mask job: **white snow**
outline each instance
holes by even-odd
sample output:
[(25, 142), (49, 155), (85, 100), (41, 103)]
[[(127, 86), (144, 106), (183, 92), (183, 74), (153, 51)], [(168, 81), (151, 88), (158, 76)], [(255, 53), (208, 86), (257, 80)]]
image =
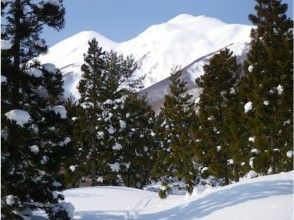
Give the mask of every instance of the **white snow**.
[(250, 102), (248, 102), (244, 105), (244, 109), (245, 113), (246, 113), (252, 110), (253, 105), (252, 102), (248, 101)]
[(5, 114), (5, 115), (9, 120), (17, 122), (16, 123), (16, 124), (21, 126), (22, 128), (22, 126), (30, 121), (31, 117), (28, 113), (28, 112), (22, 110), (14, 109), (16, 110), (12, 110), (6, 113)]
[(122, 120), (119, 120), (120, 127), (122, 130), (126, 128), (126, 122)]
[(122, 149), (122, 145), (118, 143), (115, 143), (112, 147), (113, 150), (121, 150)]
[(255, 157), (252, 157), (251, 159), (250, 157), (249, 164), (252, 169), (254, 166), (254, 161)]
[(34, 145), (30, 146), (30, 151), (34, 153), (35, 154), (39, 153), (39, 147), (37, 145)]
[(199, 97), (195, 99), (195, 104), (198, 104), (200, 101), (200, 97)]
[(79, 165), (72, 165), (68, 168), (73, 172), (77, 169), (75, 168)]
[(62, 119), (68, 118), (67, 117), (67, 112), (64, 106), (62, 105), (57, 105), (59, 106), (54, 106), (52, 109), (57, 116), (59, 114)]
[(292, 149), (291, 151), (287, 151), (286, 155), (288, 158), (292, 158), (294, 154)]
[(265, 100), (267, 101), (264, 101), (264, 105), (267, 105), (265, 106), (269, 105), (269, 101)]
[(98, 131), (97, 133), (97, 137), (98, 139), (102, 139), (104, 136), (104, 132), (102, 131)]
[(101, 176), (99, 176), (96, 181), (102, 183), (104, 180), (105, 179)]
[(246, 178), (239, 182), (223, 187), (213, 188), (209, 188), (202, 190), (194, 189), (195, 193), (191, 196), (181, 195), (170, 195), (165, 199), (160, 199), (157, 193), (149, 191), (123, 187), (110, 186), (92, 187), (85, 187), (66, 190), (63, 192), (65, 196), (65, 202), (71, 202), (75, 208), (74, 219), (92, 220), (99, 219), (130, 219), (153, 220), (194, 220), (198, 219), (205, 220), (214, 220), (218, 219), (235, 220), (246, 220), (250, 219), (271, 220), (288, 220), (293, 219), (293, 171), (290, 172), (253, 178), (254, 179)]
[(43, 156), (41, 160), (41, 164), (46, 164), (49, 160), (50, 159), (46, 156)]
[(50, 63), (47, 63), (42, 65), (44, 70), (52, 74), (55, 74), (56, 72), (56, 68), (54, 64)]
[(251, 153), (256, 153), (257, 155), (260, 151), (258, 149), (254, 148), (252, 150), (251, 148)]
[(108, 165), (110, 166), (111, 170), (115, 172), (119, 172), (120, 168), (120, 164), (117, 162), (113, 163), (109, 163)]
[(230, 165), (234, 164), (234, 160), (233, 159), (229, 159), (228, 161), (227, 159), (227, 164)]
[(252, 170), (248, 172), (247, 177), (248, 178), (252, 179), (253, 178), (257, 177), (257, 173), (253, 170)]
[(43, 48), (46, 47), (45, 41), (42, 39), (38, 39), (40, 40), (35, 41), (35, 44), (39, 47)]
[(5, 199), (7, 205), (11, 206), (12, 205), (15, 203), (14, 196), (12, 195), (7, 195), (6, 197), (6, 201)]
[(221, 150), (221, 146), (218, 146), (216, 147), (218, 152), (219, 151)]
[(201, 169), (201, 173), (203, 173), (208, 170), (208, 167), (204, 167)]
[(279, 85), (277, 87), (278, 95), (281, 95), (282, 94), (284, 89), (283, 86)]
[(115, 133), (115, 130), (111, 124), (108, 129), (108, 132), (110, 135)]
[(64, 137), (66, 138), (62, 141), (58, 143), (58, 145), (63, 147), (64, 146), (71, 142), (71, 138), (69, 137)]
[(248, 68), (248, 72), (252, 72), (253, 70), (253, 65), (250, 65)]
[(1, 83), (6, 84), (7, 82), (7, 77), (1, 75)]
[(13, 46), (11, 42), (7, 40), (1, 40), (1, 49), (4, 50), (8, 50)]
[[(55, 63), (58, 68), (62, 69), (64, 76), (64, 86), (66, 95), (72, 95), (79, 99), (79, 94), (76, 87), (81, 77), (80, 65), (84, 62), (83, 55), (88, 50), (88, 42), (95, 37), (101, 46), (107, 51), (114, 50), (125, 55), (132, 55), (138, 63), (138, 67), (136, 71), (136, 76), (142, 76), (146, 74), (143, 84), (145, 88), (164, 79), (169, 76), (173, 67), (178, 65), (183, 67), (189, 64), (198, 58), (233, 43), (229, 48), (237, 55), (241, 55), (246, 47), (246, 43), (250, 42), (250, 33), (252, 26), (237, 24), (227, 24), (217, 19), (204, 16), (193, 16), (183, 14), (163, 23), (151, 26), (134, 38), (124, 42), (119, 43), (111, 41), (98, 33), (91, 31), (83, 31), (60, 42), (49, 49), (49, 53), (40, 57), (42, 63), (50, 62)], [(201, 68), (191, 71), (191, 76), (193, 81), (203, 73)]]
[(28, 75), (33, 76), (36, 78), (42, 77), (43, 75), (42, 71), (40, 69), (34, 67), (30, 68), (30, 69), (27, 73)]
[(249, 141), (253, 143), (254, 143), (255, 139), (255, 137), (249, 137), (248, 140)]

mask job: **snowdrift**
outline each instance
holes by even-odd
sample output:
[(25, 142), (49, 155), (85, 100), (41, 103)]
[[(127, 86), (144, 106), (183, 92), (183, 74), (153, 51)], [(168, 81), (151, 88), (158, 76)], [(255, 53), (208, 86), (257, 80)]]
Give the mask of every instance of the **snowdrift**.
[(191, 196), (187, 195), (170, 195), (166, 200), (161, 200), (156, 193), (144, 190), (132, 189), (134, 188), (108, 186), (104, 187), (89, 187), (66, 190), (64, 193), (67, 202), (71, 202), (75, 208), (74, 219), (82, 219), (86, 220), (105, 219), (111, 220), (126, 219), (136, 219), (155, 220), (159, 219), (170, 220), (196, 219), (211, 220), (222, 219), (231, 220), (235, 219), (242, 220), (254, 219), (263, 220), (293, 220), (293, 177), (294, 171), (290, 172), (256, 178), (254, 179), (246, 179), (240, 182), (224, 187), (216, 188), (207, 190), (200, 194), (195, 193)]

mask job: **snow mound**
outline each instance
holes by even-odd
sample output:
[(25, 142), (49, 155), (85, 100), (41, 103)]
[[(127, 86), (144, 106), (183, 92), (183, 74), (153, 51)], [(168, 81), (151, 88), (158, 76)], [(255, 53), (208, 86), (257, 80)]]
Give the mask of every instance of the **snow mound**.
[(72, 203), (75, 209), (74, 215), (74, 219), (92, 220), (99, 219), (134, 219), (151, 220), (158, 219), (181, 220), (199, 219), (206, 220), (225, 219), (230, 220), (234, 219), (243, 220), (253, 219), (270, 220), (288, 220), (293, 219), (293, 171), (290, 172), (254, 178), (255, 179), (245, 179), (241, 182), (229, 185), (224, 187), (205, 189), (194, 189), (195, 193), (191, 196), (181, 195), (170, 195), (167, 199), (161, 200), (156, 193), (145, 190), (141, 190), (124, 187), (105, 186), (101, 187), (87, 187), (68, 190), (64, 191), (65, 201)]
[(28, 113), (28, 112), (22, 110), (14, 109), (16, 110), (12, 110), (6, 113), (5, 114), (5, 115), (9, 120), (17, 122), (16, 123), (16, 124), (22, 127), (23, 127), (24, 124), (28, 123), (31, 118), (31, 117)]

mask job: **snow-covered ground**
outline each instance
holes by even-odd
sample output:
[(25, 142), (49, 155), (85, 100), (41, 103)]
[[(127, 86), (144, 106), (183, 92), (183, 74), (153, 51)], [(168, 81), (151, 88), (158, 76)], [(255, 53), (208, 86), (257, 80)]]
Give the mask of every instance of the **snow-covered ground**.
[(166, 220), (178, 220), (199, 219), (212, 220), (223, 219), (230, 220), (234, 219), (239, 220), (249, 220), (253, 219), (264, 220), (293, 220), (293, 177), (294, 171), (291, 172), (255, 178), (256, 179), (245, 179), (240, 182), (225, 187), (213, 188), (208, 189), (202, 193), (195, 193), (191, 196), (185, 195), (170, 195), (167, 199), (161, 200), (156, 193), (144, 190), (132, 189), (134, 188), (108, 186), (104, 187), (89, 187), (74, 189), (69, 189), (64, 192), (66, 201), (72, 203), (75, 208), (74, 219), (83, 219), (87, 220), (104, 219), (110, 220), (127, 219)]

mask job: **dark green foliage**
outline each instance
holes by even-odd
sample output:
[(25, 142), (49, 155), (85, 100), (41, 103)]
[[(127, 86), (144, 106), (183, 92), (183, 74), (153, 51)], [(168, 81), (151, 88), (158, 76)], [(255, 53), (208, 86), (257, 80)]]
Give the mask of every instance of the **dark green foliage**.
[(153, 170), (153, 175), (163, 180), (168, 183), (173, 179), (182, 180), (185, 182), (186, 186), (190, 193), (192, 192), (191, 187), (196, 174), (193, 164), (193, 142), (189, 135), (191, 128), (191, 122), (193, 119), (193, 111), (191, 97), (187, 92), (186, 83), (181, 78), (181, 71), (175, 71), (171, 76), (170, 93), (165, 97), (165, 101), (157, 120), (156, 132), (160, 147), (157, 152), (156, 161)]
[(149, 181), (150, 171), (152, 164), (152, 157), (153, 141), (150, 130), (153, 126), (154, 113), (144, 99), (138, 97), (134, 90), (141, 87), (141, 79), (136, 79), (133, 75), (137, 65), (131, 57), (124, 57), (114, 52), (104, 53), (94, 38), (89, 44), (89, 49), (85, 59), (85, 63), (82, 67), (83, 77), (79, 85), (79, 90), (81, 97), (76, 108), (75, 112), (77, 119), (74, 132), (77, 156), (79, 159), (77, 172), (81, 175), (81, 180), (88, 181), (93, 185), (105, 184), (124, 185), (141, 188)]
[(196, 80), (197, 85), (202, 89), (202, 93), (197, 101), (197, 106), (199, 125), (195, 132), (197, 159), (204, 167), (208, 167), (208, 173), (218, 178), (223, 178), (225, 184), (228, 184), (232, 175), (236, 175), (236, 179), (238, 180), (242, 153), (243, 149), (239, 145), (242, 138), (231, 134), (239, 130), (239, 134), (245, 131), (235, 127), (239, 124), (238, 117), (239, 110), (236, 93), (236, 83), (238, 78), (240, 77), (241, 67), (237, 64), (236, 59), (228, 49), (225, 49), (211, 58), (210, 63), (204, 66), (205, 74)]
[[(22, 219), (30, 216), (32, 210), (39, 208), (44, 210), (53, 219), (61, 218), (68, 219), (67, 213), (59, 203), (63, 198), (62, 194), (56, 192), (63, 190), (62, 177), (60, 166), (66, 155), (70, 154), (70, 149), (67, 144), (68, 138), (64, 126), (68, 120), (55, 112), (54, 107), (62, 107), (62, 99), (63, 85), (61, 73), (52, 66), (41, 65), (34, 59), (48, 50), (44, 40), (40, 39), (39, 35), (45, 25), (59, 30), (64, 24), (64, 10), (61, 0), (59, 5), (41, 4), (28, 0), (11, 1), (1, 2), (2, 12), (1, 36), (4, 41), (12, 45), (7, 47), (3, 43), (1, 61), (1, 73), (7, 81), (2, 84), (2, 105), (1, 126), (2, 132), (1, 161), (2, 187), (1, 191), (2, 209), (2, 218), (11, 219)], [(21, 110), (30, 115), (30, 120), (21, 125), (14, 120), (9, 120), (7, 113), (13, 110)]]
[(261, 173), (276, 173), (282, 171), (292, 170), (293, 158), (287, 158), (286, 153), (292, 149), (293, 139), (293, 120), (292, 122), (293, 95), (293, 21), (286, 16), (287, 5), (278, 0), (257, 0), (256, 11), (256, 15), (250, 15), (249, 18), (257, 28), (252, 30), (250, 49), (244, 68), (245, 75), (242, 79), (240, 86), (240, 93), (243, 105), (250, 101), (254, 107), (251, 111), (244, 114), (247, 120), (247, 125), (250, 131), (250, 136), (256, 138), (252, 147), (256, 148), (259, 152), (254, 159), (254, 170)]

